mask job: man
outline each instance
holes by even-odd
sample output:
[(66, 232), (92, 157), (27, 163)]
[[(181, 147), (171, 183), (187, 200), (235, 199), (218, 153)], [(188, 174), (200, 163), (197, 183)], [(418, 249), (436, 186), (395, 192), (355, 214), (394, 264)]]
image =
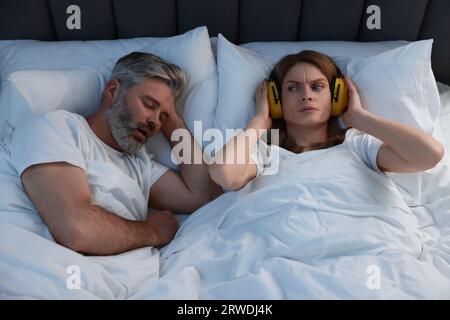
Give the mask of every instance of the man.
[[(211, 181), (205, 164), (181, 164), (179, 173), (168, 169), (154, 160), (146, 151), (144, 145), (149, 137), (161, 131), (170, 142), (172, 148), (177, 144), (169, 140), (174, 129), (187, 128), (175, 109), (175, 102), (185, 87), (185, 75), (179, 67), (168, 63), (151, 54), (134, 52), (118, 60), (104, 91), (102, 103), (97, 111), (87, 119), (79, 115), (61, 110), (35, 115), (27, 119), (17, 128), (13, 138), (11, 155), (25, 190), (48, 227), (56, 242), (78, 252), (91, 255), (111, 255), (144, 246), (161, 246), (170, 242), (178, 229), (177, 221), (171, 212), (191, 212), (220, 195), (221, 189)], [(147, 216), (147, 212), (141, 214), (143, 222), (124, 218), (94, 203), (91, 182), (95, 166), (112, 168), (125, 179), (131, 178), (135, 180), (143, 194), (144, 206), (151, 205), (154, 209), (162, 210)], [(202, 153), (193, 138), (189, 135), (194, 153)], [(99, 180), (113, 178), (102, 175)], [(116, 177), (118, 190), (121, 181)]]

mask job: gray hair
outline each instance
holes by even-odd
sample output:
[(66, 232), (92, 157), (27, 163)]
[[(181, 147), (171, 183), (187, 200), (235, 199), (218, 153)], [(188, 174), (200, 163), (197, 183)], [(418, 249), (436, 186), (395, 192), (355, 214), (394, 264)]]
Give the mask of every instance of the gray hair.
[(186, 76), (182, 69), (178, 66), (167, 62), (155, 55), (150, 53), (137, 52), (133, 52), (122, 57), (117, 61), (110, 78), (118, 80), (121, 86), (120, 87), (119, 96), (125, 93), (126, 90), (132, 86), (137, 85), (148, 79), (157, 79), (166, 83), (171, 90), (175, 100), (177, 100), (182, 94), (186, 86)]

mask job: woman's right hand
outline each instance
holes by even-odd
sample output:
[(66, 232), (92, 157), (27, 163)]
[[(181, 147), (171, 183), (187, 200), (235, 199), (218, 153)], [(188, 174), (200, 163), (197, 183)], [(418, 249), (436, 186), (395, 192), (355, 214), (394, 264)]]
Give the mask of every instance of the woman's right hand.
[[(256, 109), (256, 114), (253, 118), (247, 125), (244, 131), (236, 135), (231, 139), (227, 143), (215, 156), (219, 161), (215, 161), (207, 167), (212, 180), (217, 184), (226, 189), (231, 190), (238, 190), (244, 186), (257, 175), (257, 166), (255, 162), (250, 156), (258, 141), (261, 137), (271, 126), (271, 119), (269, 116), (269, 109), (267, 93), (267, 82), (265, 81), (259, 85), (255, 95)], [(245, 156), (245, 163), (235, 162), (237, 154)], [(232, 162), (227, 162), (229, 158)], [(223, 161), (226, 159), (225, 164)]]
[(268, 95), (267, 92), (268, 84), (266, 80), (264, 80), (259, 86), (256, 91), (256, 97), (255, 95), (256, 104), (256, 113), (255, 118), (259, 118), (261, 122), (262, 119), (264, 129), (269, 129), (271, 126), (272, 121), (269, 115)]

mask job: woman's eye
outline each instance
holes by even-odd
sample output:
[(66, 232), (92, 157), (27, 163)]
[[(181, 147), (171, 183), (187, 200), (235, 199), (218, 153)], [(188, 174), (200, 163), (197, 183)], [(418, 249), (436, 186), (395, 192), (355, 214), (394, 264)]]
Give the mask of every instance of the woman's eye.
[(297, 87), (295, 86), (288, 86), (287, 89), (289, 91), (296, 91), (297, 89)]
[(320, 84), (316, 84), (312, 86), (312, 89), (318, 91), (322, 89), (323, 87), (324, 86)]

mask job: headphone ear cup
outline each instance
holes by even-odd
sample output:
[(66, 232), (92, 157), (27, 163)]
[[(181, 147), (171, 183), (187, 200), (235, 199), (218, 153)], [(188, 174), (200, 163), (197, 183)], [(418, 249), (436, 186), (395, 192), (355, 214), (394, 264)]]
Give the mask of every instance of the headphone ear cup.
[(330, 86), (331, 98), (332, 104), (335, 99), (335, 90), (336, 76), (333, 76), (331, 80)]
[(283, 118), (281, 102), (281, 89), (277, 78), (274, 73), (274, 71), (272, 71), (269, 77), (268, 82), (268, 95), (269, 109), (270, 117), (274, 119), (281, 119)]
[(280, 106), (281, 104), (281, 85), (275, 73), (275, 70), (272, 70), (269, 77), (269, 81), (273, 82), (273, 83), (275, 86), (276, 91), (277, 95), (277, 97), (279, 100)]
[(348, 105), (349, 97), (348, 93), (348, 89), (344, 79), (341, 77), (333, 77), (332, 82), (330, 85), (331, 89), (331, 116), (340, 116), (344, 112)]

